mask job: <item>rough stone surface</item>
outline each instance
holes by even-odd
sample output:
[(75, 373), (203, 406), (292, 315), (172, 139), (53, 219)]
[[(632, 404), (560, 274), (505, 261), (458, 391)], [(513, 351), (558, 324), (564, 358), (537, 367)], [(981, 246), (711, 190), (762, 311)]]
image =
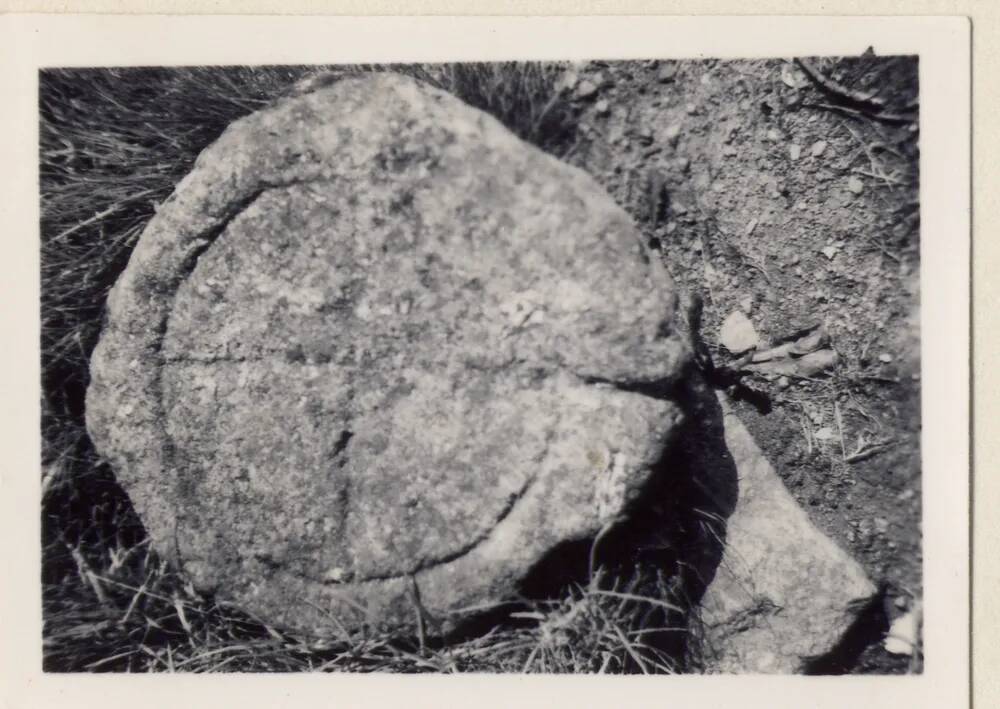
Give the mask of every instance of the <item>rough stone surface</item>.
[(720, 395), (723, 413), (725, 443), (734, 462), (739, 491), (732, 514), (727, 519), (723, 556), (701, 601), (701, 620), (705, 628), (706, 670), (721, 673), (791, 673), (801, 671), (806, 662), (831, 652), (855, 621), (858, 609), (877, 592), (859, 564), (814, 526), (803, 509), (797, 505), (745, 427)]
[(350, 78), (236, 121), (204, 154), (147, 227), (108, 302), (107, 325), (93, 356), (87, 415), (91, 438), (112, 464), (158, 550), (179, 565), (200, 589), (213, 591), (271, 623), (322, 632), (372, 625), (409, 633), (420, 616), (431, 631), (453, 629), (467, 607), (499, 600), (557, 543), (593, 535), (627, 510), (659, 460), (681, 413), (664, 394), (686, 363), (687, 350), (671, 326), (675, 305), (674, 288), (622, 210), (586, 175), (521, 142), (492, 118), (442, 92), (397, 75)]

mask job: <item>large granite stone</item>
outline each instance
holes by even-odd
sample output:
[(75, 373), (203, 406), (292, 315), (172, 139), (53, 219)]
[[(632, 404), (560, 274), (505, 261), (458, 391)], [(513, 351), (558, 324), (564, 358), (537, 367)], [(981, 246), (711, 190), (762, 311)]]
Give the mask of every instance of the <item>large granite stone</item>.
[(663, 453), (681, 414), (667, 394), (687, 360), (687, 350), (671, 325), (675, 307), (674, 288), (624, 212), (587, 175), (520, 141), (491, 117), (440, 91), (398, 75), (351, 78), (238, 120), (203, 154), (147, 227), (108, 302), (108, 321), (92, 360), (86, 415), (92, 438), (132, 498), (155, 546), (202, 588), (241, 605), (270, 623), (323, 632), (370, 626), (411, 633), (419, 616), (431, 631), (453, 629), (469, 608), (506, 598), (537, 561), (562, 541), (587, 538), (627, 512)]

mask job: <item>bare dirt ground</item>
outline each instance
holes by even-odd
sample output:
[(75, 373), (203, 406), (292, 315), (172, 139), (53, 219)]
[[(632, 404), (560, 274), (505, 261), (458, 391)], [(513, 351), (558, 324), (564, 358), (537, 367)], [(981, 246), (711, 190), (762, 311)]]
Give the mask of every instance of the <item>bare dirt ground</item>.
[[(815, 377), (743, 380), (753, 394), (739, 412), (797, 500), (807, 509), (814, 523), (857, 558), (885, 592), (889, 620), (907, 610), (922, 594), (920, 421), (918, 135), (916, 113), (917, 59), (863, 57), (856, 59), (820, 59), (808, 64), (858, 97), (885, 103), (877, 116), (851, 105), (850, 94), (829, 93), (790, 60), (592, 63), (575, 68), (567, 79), (582, 110), (576, 143), (565, 158), (590, 172), (636, 217), (655, 246), (657, 242), (674, 277), (683, 288), (704, 297), (703, 335), (718, 366), (732, 357), (714, 345), (722, 321), (736, 309), (748, 315), (766, 347), (822, 322), (840, 359), (833, 369)], [(856, 671), (905, 671), (911, 660), (887, 654), (878, 643), (865, 652)]]

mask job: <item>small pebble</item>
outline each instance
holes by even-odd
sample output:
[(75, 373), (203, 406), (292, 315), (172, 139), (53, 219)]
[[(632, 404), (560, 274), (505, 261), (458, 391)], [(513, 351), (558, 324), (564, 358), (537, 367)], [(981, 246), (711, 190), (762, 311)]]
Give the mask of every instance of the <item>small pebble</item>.
[(672, 81), (675, 77), (677, 72), (677, 66), (672, 62), (661, 64), (657, 77), (659, 82), (664, 83)]
[(692, 115), (696, 113), (697, 111), (697, 107), (694, 103), (689, 103), (686, 105), (686, 109), (687, 113)]
[(788, 377), (782, 376), (777, 380), (777, 384), (780, 389), (787, 389), (790, 385), (790, 381)]
[(596, 94), (598, 88), (594, 83), (589, 80), (585, 80), (579, 84), (576, 90), (576, 97), (582, 99), (588, 98)]
[(813, 157), (818, 157), (822, 155), (825, 150), (827, 146), (826, 141), (820, 140), (813, 144), (811, 148), (811, 153)]
[(595, 104), (595, 108), (596, 112), (600, 115), (604, 115), (609, 112), (610, 106), (608, 101), (602, 99)]
[(759, 344), (760, 339), (752, 323), (745, 314), (737, 310), (730, 313), (722, 324), (718, 336), (719, 343), (732, 353), (737, 354), (751, 350)]
[(864, 186), (862, 182), (859, 178), (853, 176), (849, 178), (847, 185), (847, 189), (853, 194), (858, 195), (863, 192)]
[(801, 146), (797, 144), (791, 144), (789, 147), (789, 153), (791, 160), (796, 161), (800, 158), (801, 154)]
[(893, 361), (893, 357), (887, 353), (881, 353), (878, 358), (880, 362), (885, 363), (890, 363)]

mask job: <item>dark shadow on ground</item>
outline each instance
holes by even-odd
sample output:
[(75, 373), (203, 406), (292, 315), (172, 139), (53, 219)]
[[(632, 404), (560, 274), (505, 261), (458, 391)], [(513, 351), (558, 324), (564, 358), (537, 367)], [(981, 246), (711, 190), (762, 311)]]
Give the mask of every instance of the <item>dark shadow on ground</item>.
[[(722, 558), (726, 537), (726, 520), (735, 508), (738, 492), (736, 466), (724, 442), (723, 413), (713, 390), (697, 372), (691, 372), (675, 392), (676, 400), (685, 412), (685, 419), (627, 521), (600, 538), (594, 553), (594, 567), (604, 569), (601, 588), (627, 588), (631, 594), (662, 600), (679, 607), (679, 612), (651, 603), (640, 624), (645, 628), (687, 628), (691, 610), (697, 607)], [(593, 539), (563, 543), (540, 562), (521, 587), (528, 599), (558, 598), (571, 585), (588, 585)], [(655, 647), (677, 660), (677, 667), (686, 671), (698, 669), (692, 659), (698, 655), (689, 645), (691, 633), (660, 633)]]
[(882, 585), (877, 594), (867, 601), (859, 610), (855, 620), (836, 646), (824, 655), (808, 660), (802, 668), (805, 675), (838, 675), (848, 673), (857, 666), (864, 651), (884, 638), (889, 629), (889, 622), (885, 609), (886, 586)]

